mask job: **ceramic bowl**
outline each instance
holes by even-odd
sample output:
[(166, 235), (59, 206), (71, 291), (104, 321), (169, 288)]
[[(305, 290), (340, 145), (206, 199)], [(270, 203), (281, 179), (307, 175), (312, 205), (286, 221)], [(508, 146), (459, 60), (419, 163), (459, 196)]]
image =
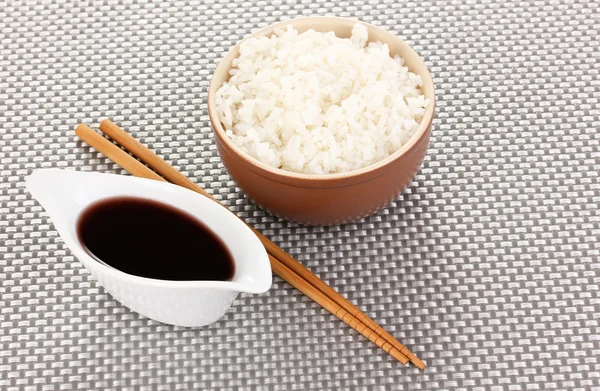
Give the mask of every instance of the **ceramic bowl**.
[(416, 134), (400, 149), (386, 159), (362, 169), (338, 174), (314, 175), (291, 172), (271, 167), (252, 157), (238, 148), (226, 134), (217, 116), (216, 103), (216, 91), (228, 79), (233, 60), (239, 55), (240, 42), (225, 56), (216, 69), (210, 84), (208, 96), (208, 110), (215, 136), (218, 152), (228, 172), (239, 187), (253, 201), (270, 212), (285, 219), (309, 225), (329, 225), (347, 223), (373, 214), (389, 203), (403, 191), (414, 178), (424, 159), (430, 137), (435, 103), (433, 80), (425, 64), (410, 46), (390, 32), (376, 26), (350, 19), (326, 17), (307, 17), (273, 24), (254, 33), (247, 38), (272, 34), (275, 28), (286, 28), (290, 25), (301, 32), (311, 29), (321, 32), (334, 31), (338, 37), (350, 37), (352, 28), (357, 22), (367, 26), (370, 41), (378, 41), (388, 44), (392, 55), (401, 55), (410, 71), (420, 75), (423, 81), (422, 91), (430, 102)]
[[(179, 326), (196, 327), (204, 326), (216, 321), (226, 313), (238, 293), (261, 293), (270, 289), (272, 277), (269, 259), (264, 247), (254, 233), (240, 220), (225, 208), (204, 196), (179, 186), (157, 181), (127, 176), (65, 170), (50, 169), (36, 171), (26, 179), (27, 189), (40, 203), (49, 215), (62, 239), (80, 261), (119, 302), (142, 315), (158, 321)], [(236, 269), (232, 281), (174, 281), (149, 278), (128, 274), (97, 259), (84, 249), (77, 233), (77, 222), (82, 212), (90, 205), (99, 200), (123, 196), (149, 199), (173, 206), (198, 219), (221, 239), (232, 255)]]

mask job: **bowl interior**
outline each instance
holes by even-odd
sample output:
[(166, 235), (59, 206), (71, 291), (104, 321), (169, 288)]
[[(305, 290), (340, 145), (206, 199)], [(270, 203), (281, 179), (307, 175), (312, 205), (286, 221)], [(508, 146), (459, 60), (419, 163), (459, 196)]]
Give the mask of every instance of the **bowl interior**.
[[(428, 69), (417, 53), (405, 42), (387, 30), (359, 21), (345, 18), (325, 17), (308, 17), (289, 20), (268, 26), (248, 36), (234, 47), (223, 59), (217, 67), (210, 83), (208, 94), (208, 109), (211, 122), (218, 138), (223, 143), (242, 160), (265, 174), (299, 180), (325, 182), (329, 180), (343, 179), (364, 174), (378, 169), (397, 159), (417, 143), (429, 127), (433, 119), (435, 100), (433, 81)], [(225, 81), (229, 80), (233, 60), (239, 56), (239, 49), (242, 42), (247, 39), (258, 36), (271, 35), (275, 29), (283, 29), (290, 25), (301, 33), (310, 29), (320, 32), (334, 31), (337, 37), (350, 38), (353, 26), (358, 23), (365, 25), (368, 31), (368, 41), (386, 43), (389, 47), (391, 55), (398, 55), (403, 58), (410, 71), (421, 76), (423, 83), (422, 92), (430, 102), (422, 119), (418, 130), (403, 147), (385, 159), (364, 168), (344, 173), (317, 175), (292, 172), (268, 166), (239, 149), (225, 133), (216, 112), (216, 92)]]

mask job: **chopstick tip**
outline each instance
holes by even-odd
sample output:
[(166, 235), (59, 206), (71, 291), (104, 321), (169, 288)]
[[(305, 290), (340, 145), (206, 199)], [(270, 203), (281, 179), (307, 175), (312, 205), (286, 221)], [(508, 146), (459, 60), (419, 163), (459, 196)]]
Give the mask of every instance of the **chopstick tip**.
[(415, 357), (415, 360), (411, 361), (421, 370), (424, 370), (427, 366), (424, 362), (419, 359)]
[(100, 128), (107, 126), (108, 125), (110, 125), (114, 123), (108, 118), (103, 119), (100, 123), (100, 127), (99, 125)]
[(85, 123), (81, 123), (76, 127), (75, 131), (76, 135), (80, 136), (82, 133), (87, 132), (90, 130), (91, 130)]

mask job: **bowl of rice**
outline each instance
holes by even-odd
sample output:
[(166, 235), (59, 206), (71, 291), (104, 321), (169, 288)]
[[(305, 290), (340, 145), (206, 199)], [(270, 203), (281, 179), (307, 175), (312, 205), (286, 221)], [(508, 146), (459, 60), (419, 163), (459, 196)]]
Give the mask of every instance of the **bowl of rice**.
[(351, 222), (375, 213), (396, 198), (413, 180), (424, 159), (430, 136), (435, 102), (433, 81), (425, 64), (408, 44), (384, 29), (355, 20), (329, 17), (308, 17), (281, 22), (259, 30), (236, 45), (217, 66), (209, 87), (208, 110), (215, 136), (218, 152), (227, 170), (240, 189), (257, 204), (277, 216), (307, 225), (330, 225)]

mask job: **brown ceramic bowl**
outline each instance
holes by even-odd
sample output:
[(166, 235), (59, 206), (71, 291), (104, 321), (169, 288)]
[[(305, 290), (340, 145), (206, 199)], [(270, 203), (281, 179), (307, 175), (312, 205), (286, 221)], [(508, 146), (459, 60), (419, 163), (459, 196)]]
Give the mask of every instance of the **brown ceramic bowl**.
[(327, 17), (307, 17), (274, 24), (258, 31), (246, 38), (272, 34), (275, 28), (283, 28), (291, 25), (300, 32), (310, 29), (321, 32), (334, 31), (338, 37), (350, 37), (354, 23), (362, 23), (367, 27), (370, 41), (379, 41), (388, 44), (391, 54), (401, 56), (409, 70), (421, 76), (424, 84), (422, 90), (430, 102), (416, 134), (400, 149), (386, 159), (365, 168), (345, 173), (320, 175), (301, 174), (274, 168), (260, 162), (239, 149), (226, 134), (217, 116), (215, 95), (217, 90), (228, 78), (233, 59), (239, 55), (240, 42), (226, 55), (216, 69), (210, 84), (208, 95), (208, 111), (216, 138), (218, 152), (226, 168), (233, 179), (249, 198), (265, 209), (282, 218), (308, 225), (329, 225), (347, 223), (371, 215), (389, 203), (403, 191), (414, 178), (424, 159), (430, 136), (435, 104), (434, 87), (431, 76), (426, 66), (415, 51), (406, 43), (388, 31), (372, 25), (348, 19)]

